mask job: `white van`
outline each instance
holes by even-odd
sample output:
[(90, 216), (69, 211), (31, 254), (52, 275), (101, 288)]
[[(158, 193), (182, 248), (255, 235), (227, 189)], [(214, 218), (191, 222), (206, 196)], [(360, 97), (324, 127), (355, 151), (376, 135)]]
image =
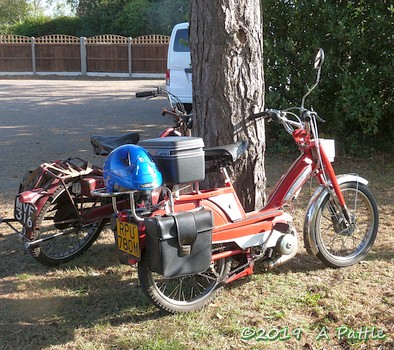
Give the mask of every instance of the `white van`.
[(186, 110), (191, 111), (192, 101), (192, 75), (189, 40), (189, 23), (186, 22), (175, 25), (172, 32), (168, 49), (168, 54), (166, 76), (166, 82), (167, 88), (170, 92), (178, 97), (185, 106)]

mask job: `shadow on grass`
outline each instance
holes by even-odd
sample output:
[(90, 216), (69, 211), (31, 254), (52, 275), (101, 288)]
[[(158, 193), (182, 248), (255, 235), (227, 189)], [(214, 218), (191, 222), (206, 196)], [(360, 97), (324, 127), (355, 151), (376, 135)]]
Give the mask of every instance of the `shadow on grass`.
[[(285, 275), (289, 273), (303, 273), (307, 274), (313, 272), (321, 271), (322, 273), (326, 270), (341, 270), (341, 268), (336, 269), (325, 265), (316, 257), (308, 254), (304, 251), (297, 254), (293, 259), (271, 270), (265, 270), (263, 264), (258, 261), (255, 263), (254, 272), (255, 275), (263, 275), (269, 273), (275, 275)], [(373, 251), (369, 252), (367, 256), (362, 260), (362, 263), (372, 264), (376, 261), (384, 261), (389, 262), (394, 260), (394, 250), (390, 249), (384, 249), (386, 250)], [(245, 277), (247, 278), (242, 278), (233, 282), (226, 286), (226, 288), (236, 288), (251, 281), (250, 276)]]
[[(138, 323), (163, 317), (163, 313), (150, 306), (134, 280), (124, 281), (119, 276), (113, 275), (112, 276), (86, 277), (75, 278), (71, 277), (50, 279), (46, 278), (45, 281), (22, 281), (14, 283), (14, 295), (21, 288), (30, 288), (34, 296), (30, 298), (18, 299), (16, 295), (12, 300), (6, 296), (0, 297), (0, 302), (4, 311), (0, 313), (1, 317), (0, 326), (0, 342), (2, 349), (12, 348), (35, 349), (47, 348), (54, 345), (65, 344), (75, 339), (75, 330), (83, 328), (88, 329), (102, 326), (117, 326), (128, 323)], [(41, 291), (43, 296), (37, 296), (37, 291)], [(0, 282), (1, 287), (4, 282)], [(9, 293), (11, 288), (7, 288)], [(54, 295), (50, 295), (52, 290)]]
[(1, 238), (1, 245), (7, 248), (0, 252), (0, 349), (41, 349), (64, 344), (75, 340), (77, 329), (98, 329), (130, 323), (139, 323), (164, 317), (165, 313), (160, 311), (150, 304), (139, 286), (136, 269), (126, 266), (120, 266), (112, 244), (96, 242), (84, 255), (76, 259), (71, 263), (52, 268), (42, 266), (28, 254), (24, 255), (13, 249), (17, 240), (11, 234)]
[[(89, 332), (89, 330), (109, 329), (123, 324), (138, 323), (163, 318), (166, 314), (158, 310), (148, 302), (139, 286), (135, 269), (125, 266), (120, 266), (113, 244), (100, 241), (95, 242), (89, 250), (72, 262), (55, 268), (49, 268), (41, 265), (28, 254), (21, 253), (19, 240), (15, 234), (3, 234), (0, 238), (0, 349), (22, 348), (27, 349), (40, 349), (68, 343), (75, 340), (77, 331)], [(327, 269), (317, 258), (310, 256), (301, 248), (299, 254), (292, 260), (269, 272), (278, 275), (290, 273), (304, 273), (322, 271)], [(392, 260), (394, 251), (390, 249), (373, 250), (364, 260), (372, 263), (379, 260)], [(245, 278), (226, 286), (233, 289), (246, 283), (251, 279)], [(265, 274), (262, 263), (256, 262), (255, 274)]]

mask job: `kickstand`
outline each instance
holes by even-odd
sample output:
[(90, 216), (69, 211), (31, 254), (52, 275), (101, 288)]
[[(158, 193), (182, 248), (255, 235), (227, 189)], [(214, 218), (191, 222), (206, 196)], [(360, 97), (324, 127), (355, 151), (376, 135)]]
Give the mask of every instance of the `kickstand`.
[(17, 222), (18, 222), (16, 219), (12, 218), (6, 218), (4, 219), (0, 217), (0, 224), (3, 223), (4, 223), (8, 226), (16, 233), (20, 233), (20, 230), (17, 230), (12, 224), (12, 223)]

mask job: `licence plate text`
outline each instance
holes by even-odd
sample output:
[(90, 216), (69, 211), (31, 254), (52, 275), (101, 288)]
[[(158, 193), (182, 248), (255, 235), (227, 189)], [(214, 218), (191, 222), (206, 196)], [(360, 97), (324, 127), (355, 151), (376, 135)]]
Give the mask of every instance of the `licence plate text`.
[(138, 226), (132, 223), (124, 222), (117, 221), (117, 243), (118, 249), (124, 252), (129, 254), (138, 259), (140, 259), (141, 254), (140, 252), (139, 239), (139, 235)]
[(24, 203), (20, 202), (19, 197), (18, 195), (15, 200), (14, 211), (14, 218), (18, 221), (25, 227), (28, 229), (32, 229), (35, 223), (36, 219), (36, 207), (34, 204), (30, 203)]

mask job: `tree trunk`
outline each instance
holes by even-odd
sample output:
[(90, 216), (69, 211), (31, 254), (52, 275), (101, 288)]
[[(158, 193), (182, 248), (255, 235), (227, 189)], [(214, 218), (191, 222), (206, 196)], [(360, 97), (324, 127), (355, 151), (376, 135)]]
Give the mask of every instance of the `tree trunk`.
[[(264, 202), (265, 182), (264, 160), (265, 140), (264, 125), (263, 121), (247, 121), (251, 113), (261, 111), (264, 103), (263, 50), (262, 21), (261, 15), (260, 0), (223, 0), (207, 1), (191, 0), (190, 40), (193, 74), (193, 104), (195, 120), (194, 134), (203, 138), (207, 147), (222, 145), (244, 139), (249, 141), (248, 153), (235, 164), (231, 175), (241, 202), (248, 211), (262, 207)], [(211, 178), (210, 185), (214, 185)]]

